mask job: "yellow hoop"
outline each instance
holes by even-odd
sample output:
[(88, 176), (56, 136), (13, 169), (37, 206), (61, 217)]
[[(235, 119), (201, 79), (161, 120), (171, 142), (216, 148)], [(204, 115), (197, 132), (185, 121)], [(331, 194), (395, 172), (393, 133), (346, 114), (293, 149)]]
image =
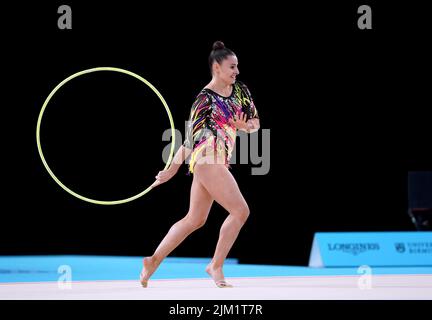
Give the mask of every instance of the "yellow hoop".
[(172, 140), (169, 158), (164, 169), (168, 168), (172, 160), (175, 146), (175, 129), (174, 124), (170, 110), (165, 100), (155, 87), (145, 79), (138, 75), (130, 71), (118, 68), (110, 67), (99, 67), (85, 70), (76, 73), (70, 76), (57, 85), (51, 92), (46, 99), (39, 114), (36, 131), (36, 137), (39, 154), (46, 169), (50, 175), (58, 185), (70, 194), (81, 200), (92, 203), (102, 205), (110, 205), (123, 204), (134, 200), (144, 195), (152, 189), (152, 186), (150, 186), (139, 194), (125, 199), (112, 201), (107, 201), (95, 200), (81, 195), (73, 191), (64, 185), (54, 174), (48, 165), (43, 154), (40, 141), (40, 128), (43, 114), (50, 100), (57, 91), (65, 84), (69, 81), (79, 76), (90, 73), (100, 71), (112, 71), (127, 74), (143, 82), (154, 91), (161, 101), (165, 108), (169, 118), (171, 127)]

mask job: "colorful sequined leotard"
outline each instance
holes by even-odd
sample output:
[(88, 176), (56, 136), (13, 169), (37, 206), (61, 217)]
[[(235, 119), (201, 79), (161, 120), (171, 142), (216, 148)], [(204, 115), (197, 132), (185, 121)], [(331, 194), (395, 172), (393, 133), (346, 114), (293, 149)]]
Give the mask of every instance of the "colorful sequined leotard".
[(249, 90), (243, 83), (236, 81), (233, 85), (233, 89), (230, 97), (224, 97), (209, 89), (205, 88), (201, 90), (192, 106), (184, 144), (185, 147), (192, 150), (189, 166), (189, 172), (193, 174), (195, 163), (207, 155), (213, 155), (219, 159), (223, 159), (223, 163), (228, 167), (236, 139), (236, 127), (230, 124), (229, 120), (234, 119), (234, 115), (239, 115), (240, 111), (246, 113), (247, 119), (258, 118), (258, 114)]

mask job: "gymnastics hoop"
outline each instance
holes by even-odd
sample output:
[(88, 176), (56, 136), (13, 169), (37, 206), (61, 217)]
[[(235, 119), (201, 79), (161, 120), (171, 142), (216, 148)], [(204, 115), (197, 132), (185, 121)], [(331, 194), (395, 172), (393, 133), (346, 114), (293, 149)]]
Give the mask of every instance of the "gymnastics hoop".
[(94, 68), (88, 69), (73, 74), (58, 84), (51, 92), (46, 99), (39, 114), (36, 131), (36, 136), (38, 151), (41, 159), (45, 167), (49, 174), (60, 187), (73, 196), (81, 200), (95, 204), (104, 205), (112, 205), (123, 204), (132, 201), (141, 197), (153, 189), (153, 184), (140, 193), (131, 197), (125, 199), (110, 201), (97, 200), (85, 197), (73, 191), (64, 185), (55, 175), (48, 165), (43, 154), (40, 139), (40, 128), (44, 112), (50, 100), (57, 91), (65, 84), (69, 81), (82, 75), (94, 72), (103, 71), (112, 71), (122, 73), (136, 78), (144, 83), (153, 90), (153, 92), (157, 95), (164, 106), (169, 118), (171, 129), (172, 140), (169, 157), (164, 169), (164, 170), (168, 168), (172, 160), (175, 146), (175, 129), (173, 119), (169, 108), (166, 102), (160, 93), (152, 84), (142, 77), (130, 71), (123, 69), (112, 67), (98, 67)]

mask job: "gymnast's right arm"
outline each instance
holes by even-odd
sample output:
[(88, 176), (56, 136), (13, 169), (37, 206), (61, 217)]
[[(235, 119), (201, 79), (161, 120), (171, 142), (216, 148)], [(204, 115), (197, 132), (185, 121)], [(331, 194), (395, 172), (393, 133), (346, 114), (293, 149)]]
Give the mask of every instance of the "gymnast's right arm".
[(190, 149), (184, 145), (182, 145), (177, 151), (168, 169), (160, 171), (156, 177), (156, 181), (152, 184), (152, 188), (166, 182), (172, 178), (178, 171), (178, 170), (182, 164), (189, 156), (192, 152), (192, 149)]
[(178, 150), (175, 155), (170, 166), (168, 170), (171, 170), (176, 173), (182, 164), (189, 156), (192, 152), (192, 149), (185, 146), (185, 144), (183, 144)]
[(210, 100), (206, 93), (200, 93), (193, 104), (190, 113), (186, 134), (186, 138), (182, 146), (177, 151), (170, 166), (167, 170), (160, 171), (156, 177), (156, 181), (153, 183), (152, 187), (156, 186), (169, 180), (176, 174), (181, 165), (189, 156), (192, 152), (194, 147), (194, 138), (200, 137), (201, 130), (204, 126), (207, 114), (211, 111), (210, 106)]

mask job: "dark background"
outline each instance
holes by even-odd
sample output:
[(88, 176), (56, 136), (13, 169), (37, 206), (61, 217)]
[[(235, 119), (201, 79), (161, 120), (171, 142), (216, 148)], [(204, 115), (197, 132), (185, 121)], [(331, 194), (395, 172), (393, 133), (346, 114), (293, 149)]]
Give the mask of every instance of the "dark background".
[[(191, 176), (186, 175), (186, 166), (170, 181), (135, 201), (118, 206), (99, 206), (76, 199), (60, 188), (47, 173), (38, 155), (35, 135), (37, 119), (44, 100), (58, 83), (72, 74), (88, 68), (108, 66), (126, 69), (143, 76), (160, 91), (170, 107), (176, 127), (184, 134), (184, 124), (195, 96), (210, 80), (207, 58), (214, 41), (221, 40), (238, 55), (241, 81), (247, 84), (252, 93), (261, 118), (261, 128), (271, 131), (271, 166), (268, 175), (251, 176), (251, 165), (233, 165), (232, 171), (251, 209), (251, 215), (229, 255), (245, 263), (307, 265), (314, 232), (324, 231), (415, 231), (407, 213), (407, 172), (411, 170), (432, 170), (430, 120), (427, 112), (430, 107), (430, 50), (427, 43), (430, 36), (425, 8), (411, 2), (391, 5), (351, 1), (287, 4), (242, 2), (155, 4), (122, 1), (115, 4), (100, 2), (54, 2), (41, 4), (19, 4), (3, 12), (10, 17), (5, 33), (4, 90), (2, 123), (3, 201), (1, 214), (0, 254), (63, 254), (150, 255), (173, 223), (185, 215), (188, 209)], [(160, 155), (167, 142), (160, 139), (169, 122), (162, 105), (151, 91), (138, 81), (123, 74), (101, 72), (83, 76), (71, 81), (54, 96), (44, 115), (41, 137), (45, 156), (56, 175), (72, 190), (96, 199), (115, 200), (131, 196), (145, 189), (164, 166)], [(206, 225), (190, 236), (171, 256), (209, 257), (213, 254), (220, 226), (227, 213), (215, 203)], [(372, 6), (373, 30), (359, 30), (357, 9), (362, 3)], [(59, 30), (57, 9), (63, 3), (72, 7), (72, 30)]]

